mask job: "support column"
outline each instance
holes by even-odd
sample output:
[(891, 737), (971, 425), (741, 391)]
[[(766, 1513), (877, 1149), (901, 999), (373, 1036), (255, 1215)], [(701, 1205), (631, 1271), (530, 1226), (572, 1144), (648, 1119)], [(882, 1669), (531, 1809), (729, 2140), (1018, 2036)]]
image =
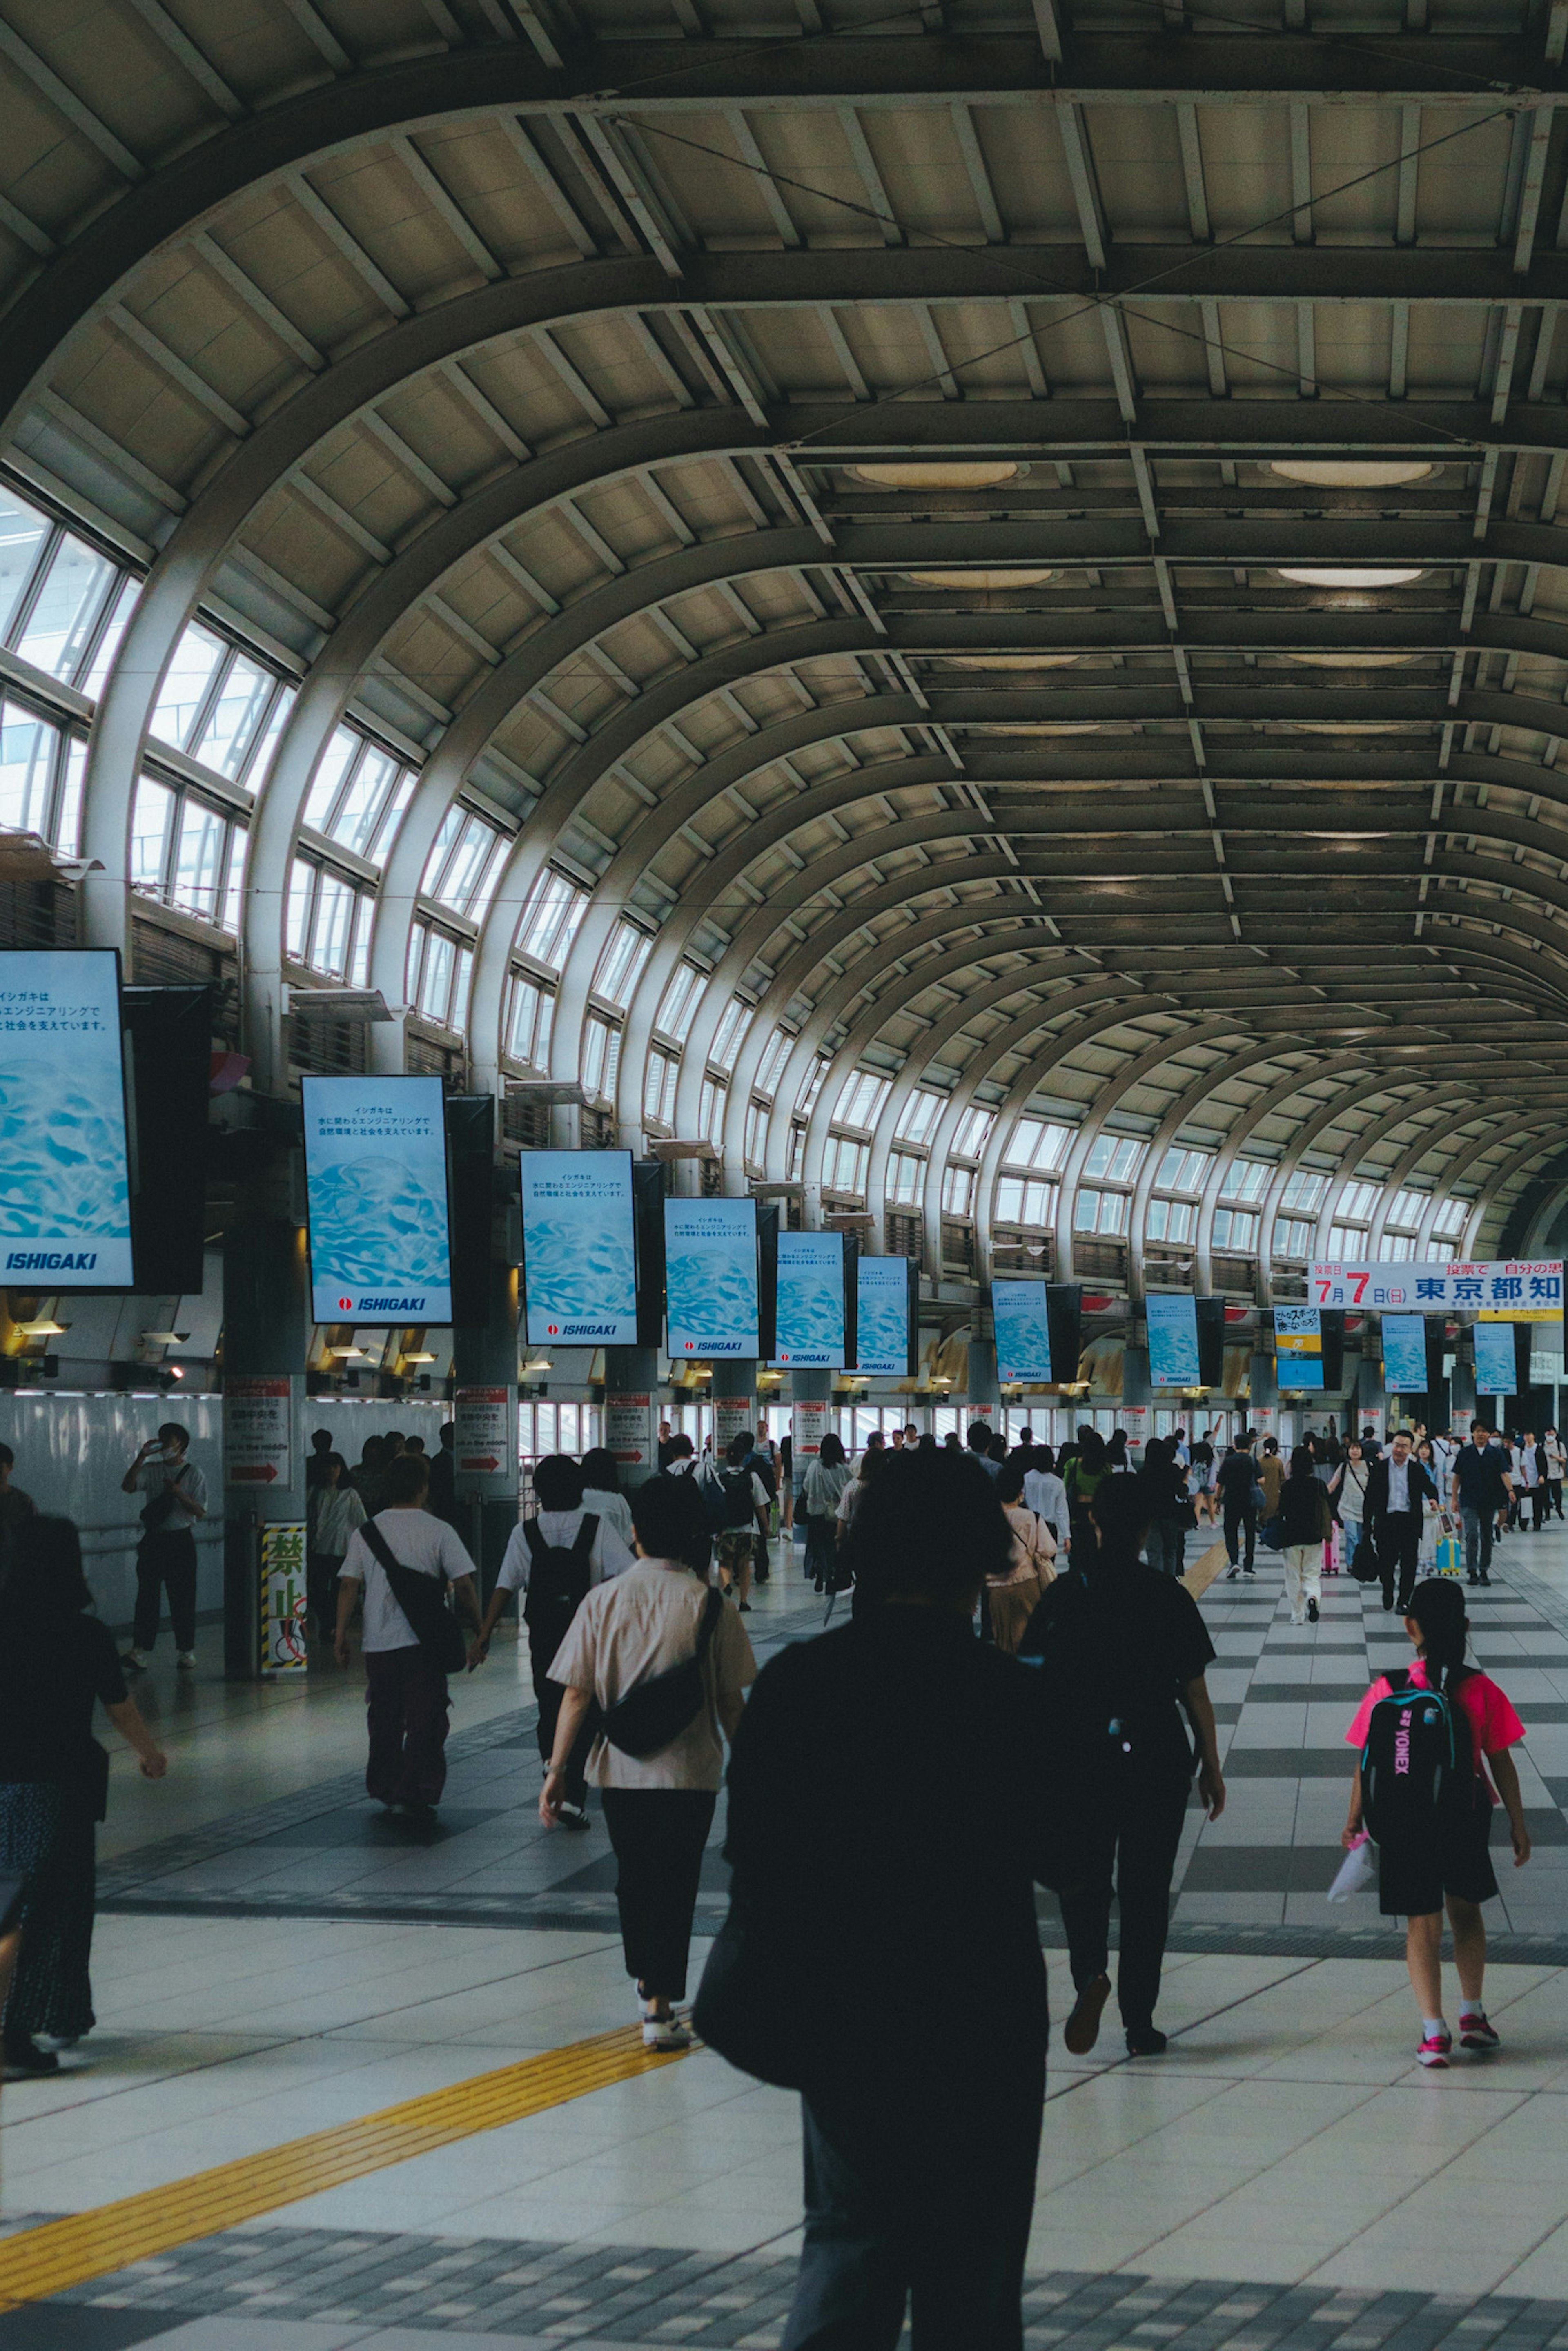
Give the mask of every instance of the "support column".
[(486, 1598), (493, 1588), (504, 1551), (517, 1520), (518, 1491), (517, 1400), (518, 1395), (518, 1277), (516, 1266), (493, 1261), (486, 1270), (486, 1315), (484, 1323), (454, 1329), (455, 1486), (462, 1536), (478, 1569), (481, 1590)]
[[(298, 1543), (275, 1538), (289, 1554), (297, 1548), (298, 1597), (304, 1596), (306, 1503), (303, 1424), (309, 1322), (306, 1232), (290, 1218), (260, 1212), (244, 1215), (225, 1232), (224, 1247), (225, 1317), (224, 1365), (225, 1673), (232, 1681), (258, 1679), (263, 1668), (261, 1553), (265, 1528), (298, 1529)], [(287, 1172), (287, 1156), (269, 1154), (254, 1187), (259, 1195)]]
[(1125, 1429), (1130, 1451), (1139, 1456), (1152, 1432), (1152, 1390), (1150, 1383), (1147, 1345), (1124, 1348), (1122, 1406), (1118, 1416), (1119, 1424)]
[(756, 1359), (728, 1359), (715, 1364), (711, 1390), (715, 1414), (715, 1462), (722, 1461), (729, 1442), (741, 1429), (757, 1426), (758, 1385)]
[(1371, 1420), (1380, 1427), (1386, 1417), (1387, 1399), (1385, 1376), (1380, 1359), (1364, 1353), (1354, 1392), (1355, 1408), (1354, 1425), (1358, 1432), (1363, 1420)]
[(792, 1489), (798, 1502), (807, 1470), (820, 1457), (822, 1438), (828, 1430), (834, 1374), (831, 1368), (795, 1370), (790, 1374), (791, 1408)]
[(652, 1347), (608, 1347), (605, 1352), (604, 1445), (616, 1459), (622, 1489), (634, 1489), (657, 1472), (658, 1351)]
[(967, 1347), (967, 1405), (969, 1420), (985, 1420), (994, 1427), (1000, 1427), (1000, 1400), (994, 1341), (971, 1338)]

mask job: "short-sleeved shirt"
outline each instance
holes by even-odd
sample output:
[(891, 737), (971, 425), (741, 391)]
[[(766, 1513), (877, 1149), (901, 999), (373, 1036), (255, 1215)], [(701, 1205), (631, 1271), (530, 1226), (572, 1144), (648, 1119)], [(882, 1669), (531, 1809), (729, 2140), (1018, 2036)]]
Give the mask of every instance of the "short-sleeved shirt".
[[(373, 1521), (397, 1562), (439, 1582), (443, 1574), (453, 1581), (474, 1574), (476, 1567), (453, 1528), (420, 1508), (395, 1508), (379, 1513)], [(362, 1646), (367, 1656), (418, 1646), (418, 1639), (393, 1594), (384, 1571), (366, 1543), (363, 1530), (354, 1531), (340, 1572), (344, 1579), (364, 1584)]]
[[(1474, 1767), (1494, 1805), (1498, 1800), (1481, 1760), (1524, 1741), (1526, 1729), (1502, 1689), (1485, 1674), (1477, 1671), (1463, 1676), (1455, 1693), (1469, 1720), (1471, 1732)], [(1344, 1737), (1358, 1750), (1364, 1747), (1373, 1707), (1393, 1692), (1387, 1677), (1380, 1677), (1372, 1684)], [(1409, 1671), (1410, 1685), (1420, 1689), (1428, 1687), (1425, 1661), (1417, 1656)]]
[(92, 1760), (92, 1718), (95, 1700), (110, 1707), (124, 1700), (128, 1692), (114, 1641), (106, 1626), (87, 1614), (73, 1614), (44, 1626), (0, 1611), (0, 1782), (71, 1782), (80, 1778)]
[(1051, 1681), (1052, 1652), (1088, 1665), (1087, 1677), (1122, 1714), (1145, 1727), (1145, 1751), (1155, 1761), (1191, 1771), (1191, 1751), (1178, 1705), (1188, 1684), (1201, 1677), (1217, 1655), (1198, 1605), (1181, 1583), (1139, 1561), (1120, 1568), (1100, 1567), (1087, 1582), (1077, 1574), (1061, 1575), (1046, 1590), (1023, 1637), (1019, 1656), (1045, 1665)]
[[(549, 1668), (549, 1678), (569, 1687), (591, 1690), (601, 1708), (610, 1707), (637, 1684), (683, 1663), (694, 1654), (710, 1587), (686, 1568), (659, 1561), (639, 1560), (628, 1572), (591, 1589), (580, 1607)], [(599, 1738), (590, 1755), (586, 1775), (594, 1785), (622, 1789), (679, 1789), (716, 1792), (723, 1781), (724, 1759), (717, 1699), (737, 1698), (757, 1677), (750, 1641), (737, 1613), (726, 1607), (716, 1621), (704, 1666), (705, 1703), (691, 1725), (670, 1746), (649, 1757), (634, 1758)]]
[(618, 1491), (600, 1489), (584, 1489), (582, 1507), (585, 1511), (599, 1518), (620, 1541), (628, 1552), (632, 1552), (634, 1536), (631, 1508), (625, 1497)]
[(1459, 1449), (1451, 1472), (1457, 1482), (1461, 1507), (1482, 1512), (1500, 1506), (1506, 1499), (1502, 1479), (1507, 1460), (1499, 1448), (1490, 1445), (1479, 1449), (1471, 1442)]
[[(610, 1524), (600, 1519), (589, 1556), (589, 1577), (591, 1588), (629, 1570), (634, 1563), (634, 1556)], [(514, 1529), (507, 1544), (497, 1578), (497, 1588), (508, 1591), (527, 1591), (533, 1561), (524, 1522)], [(543, 1511), (537, 1516), (540, 1535), (547, 1544), (570, 1550), (575, 1543), (585, 1518), (598, 1515), (586, 1501), (582, 1507), (568, 1511)]]
[[(204, 1513), (209, 1504), (205, 1478), (186, 1455), (178, 1466), (152, 1458), (142, 1465), (138, 1474), (136, 1489), (152, 1499), (176, 1487)], [(176, 1503), (171, 1510), (161, 1531), (171, 1531), (190, 1528), (195, 1522), (192, 1514)]]
[(1071, 1541), (1071, 1523), (1064, 1484), (1056, 1473), (1031, 1469), (1026, 1472), (1023, 1484), (1023, 1499), (1028, 1507), (1051, 1525), (1060, 1543)]

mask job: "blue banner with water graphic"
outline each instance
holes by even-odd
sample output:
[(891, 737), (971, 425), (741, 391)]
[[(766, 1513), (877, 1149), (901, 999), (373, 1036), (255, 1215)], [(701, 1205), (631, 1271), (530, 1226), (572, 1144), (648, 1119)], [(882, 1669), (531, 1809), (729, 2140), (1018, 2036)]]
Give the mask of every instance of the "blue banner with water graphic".
[(716, 1198), (664, 1200), (665, 1268), (668, 1351), (673, 1361), (717, 1357), (756, 1358), (759, 1351), (757, 1207), (753, 1199)]
[(628, 1152), (524, 1151), (520, 1161), (526, 1339), (530, 1345), (564, 1343), (632, 1345), (637, 1343), (636, 1265), (631, 1155)]
[(1040, 1383), (1052, 1380), (1046, 1281), (1028, 1279), (992, 1281), (992, 1309), (998, 1381)]
[(27, 1293), (130, 1289), (133, 1282), (129, 1163), (118, 956), (111, 950), (7, 952), (0, 956), (0, 1226), (6, 1285)]
[(1150, 1383), (1154, 1386), (1195, 1387), (1201, 1384), (1196, 1299), (1184, 1293), (1149, 1293), (1145, 1299)]
[(313, 1319), (319, 1323), (449, 1324), (452, 1319), (451, 1263), (444, 1087), (434, 1076), (307, 1077), (302, 1087)]
[(1478, 1395), (1511, 1397), (1517, 1391), (1517, 1367), (1512, 1323), (1478, 1321), (1474, 1326), (1475, 1383)]
[(863, 1374), (906, 1378), (911, 1375), (910, 1301), (909, 1260), (904, 1258), (862, 1257), (857, 1261), (857, 1340), (856, 1368)]
[(1382, 1319), (1382, 1339), (1385, 1390), (1401, 1394), (1423, 1394), (1428, 1385), (1425, 1318), (1419, 1315), (1385, 1315)]
[(780, 1232), (778, 1237), (775, 1363), (793, 1368), (844, 1368), (846, 1349), (843, 1235), (837, 1233)]

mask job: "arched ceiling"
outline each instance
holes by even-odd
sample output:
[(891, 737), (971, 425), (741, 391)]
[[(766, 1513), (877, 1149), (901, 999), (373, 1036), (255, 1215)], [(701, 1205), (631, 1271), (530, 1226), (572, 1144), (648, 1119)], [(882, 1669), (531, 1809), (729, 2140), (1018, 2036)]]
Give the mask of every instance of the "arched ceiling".
[[(1559, 1199), (1557, 1131), (1568, 1096), (1568, 538), (1557, 517), (1568, 447), (1568, 123), (1563, 2), (1365, 8), (1106, 0), (873, 7), (696, 0), (0, 0), (0, 403), (12, 483), (147, 572), (140, 604), (92, 700), (82, 836), (86, 935), (132, 949), (132, 818), (142, 766), (204, 783), (149, 736), (183, 632), (199, 616), (298, 681), (264, 787), (222, 802), (250, 834), (239, 940), (246, 1045), (264, 1085), (287, 1081), (283, 987), (311, 983), (288, 909), (299, 854), (375, 896), (364, 977), (402, 1011), (458, 802), (505, 835), (482, 905), (447, 930), (473, 957), (462, 1029), (476, 1081), (581, 1074), (595, 1019), (619, 1032), (601, 1085), (624, 1138), (642, 1139), (671, 987), (696, 969), (664, 1130), (720, 1143), (728, 1181), (822, 1181), (844, 1088), (860, 1070), (889, 1081), (864, 1131), (866, 1204), (919, 1208), (935, 1274), (952, 1158), (977, 1168), (976, 1271), (989, 1270), (989, 1202), (1020, 1114), (1071, 1126), (1050, 1227), (1065, 1271), (1080, 1183), (1107, 1134), (1150, 1145), (1131, 1191), (1133, 1280), (1164, 1151), (1204, 1150), (1194, 1278), (1214, 1280), (1215, 1218), (1237, 1155), (1260, 1159), (1260, 1291), (1298, 1170), (1339, 1171), (1312, 1215), (1326, 1249), (1341, 1179), (1382, 1185), (1373, 1234), (1406, 1193), (1463, 1198), (1472, 1249)], [(345, 717), (419, 768), (395, 835), (357, 863), (304, 820)], [(553, 870), (589, 893), (554, 960), (519, 965), (518, 924)], [(914, 1193), (890, 1174), (917, 1093), (943, 1097)], [(514, 1050), (517, 971), (552, 996), (548, 1046)], [(623, 992), (605, 998), (604, 963), (627, 920), (646, 935)], [(993, 477), (875, 479), (860, 467), (986, 465)], [(1329, 484), (1276, 471), (1306, 457), (1362, 474)], [(404, 1050), (398, 1022), (371, 1032), (382, 1060)], [(9, 687), (45, 689), (7, 654)]]

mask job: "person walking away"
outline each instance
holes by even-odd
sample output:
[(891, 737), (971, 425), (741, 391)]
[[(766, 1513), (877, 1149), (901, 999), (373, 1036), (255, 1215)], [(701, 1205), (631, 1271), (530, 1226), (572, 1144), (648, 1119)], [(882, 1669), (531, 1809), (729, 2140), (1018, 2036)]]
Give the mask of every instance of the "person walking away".
[(1538, 1441), (1532, 1432), (1526, 1431), (1525, 1447), (1528, 1468), (1527, 1482), (1531, 1510), (1531, 1531), (1540, 1531), (1544, 1526), (1548, 1513), (1548, 1459), (1543, 1443)]
[(632, 1522), (629, 1503), (620, 1489), (618, 1466), (614, 1455), (603, 1447), (588, 1449), (581, 1457), (582, 1508), (596, 1516), (614, 1534), (630, 1557), (632, 1544)]
[(324, 1428), (312, 1431), (309, 1441), (310, 1450), (305, 1463), (305, 1481), (308, 1494), (315, 1489), (323, 1480), (325, 1461), (332, 1449), (333, 1443), (331, 1431)]
[(167, 1761), (130, 1696), (110, 1634), (92, 1614), (77, 1530), (68, 1519), (32, 1514), (13, 1533), (0, 1556), (0, 1876), (21, 1879), (20, 1949), (0, 2022), (5, 2073), (16, 2077), (57, 2072), (57, 2047), (77, 2043), (95, 2024), (89, 1971), (95, 1902), (95, 1825), (108, 1808), (109, 1757), (92, 1736), (93, 1708), (99, 1702), (151, 1780), (162, 1778)]
[(1094, 1496), (1092, 1547), (1081, 1547), (1075, 1574), (1059, 1578), (1047, 1591), (1024, 1637), (1019, 1656), (1039, 1661), (1049, 1714), (1065, 1733), (1070, 1757), (1052, 1798), (1070, 1806), (1074, 1822), (1072, 1859), (1058, 1891), (1077, 1998), (1063, 2035), (1069, 2052), (1082, 2055), (1094, 2046), (1109, 1993), (1108, 1925), (1113, 1886), (1120, 1915), (1117, 1995), (1129, 2054), (1162, 2054), (1167, 2043), (1155, 2022), (1168, 1919), (1170, 1886), (1190, 1792), (1194, 1756), (1186, 1725), (1197, 1734), (1200, 1795), (1211, 1821), (1223, 1812), (1226, 1794), (1205, 1671), (1216, 1654), (1198, 1607), (1185, 1585), (1147, 1566), (1140, 1557), (1155, 1502), (1141, 1478), (1110, 1479)]
[(159, 1633), (162, 1594), (166, 1589), (179, 1671), (194, 1670), (197, 1558), (193, 1528), (206, 1516), (208, 1498), (204, 1475), (187, 1458), (190, 1434), (183, 1425), (168, 1422), (142, 1446), (121, 1481), (121, 1491), (146, 1496), (141, 1514), (143, 1531), (137, 1552), (137, 1583), (131, 1645), (120, 1660), (131, 1672), (143, 1672)]
[(1499, 1510), (1511, 1504), (1511, 1482), (1504, 1465), (1504, 1457), (1490, 1441), (1492, 1432), (1482, 1419), (1473, 1421), (1469, 1440), (1456, 1453), (1449, 1498), (1460, 1519), (1463, 1536), (1467, 1583), (1489, 1586), (1495, 1524)]
[(1215, 1450), (1210, 1428), (1206, 1427), (1190, 1447), (1193, 1497), (1197, 1515), (1210, 1525), (1215, 1524)]
[(718, 1473), (724, 1516), (715, 1544), (719, 1586), (726, 1593), (735, 1593), (739, 1613), (749, 1613), (754, 1564), (759, 1541), (765, 1550), (770, 1499), (760, 1476), (749, 1466), (755, 1445), (754, 1432), (739, 1431), (727, 1448), (725, 1465)]
[(384, 1478), (387, 1466), (386, 1440), (380, 1436), (368, 1436), (363, 1439), (360, 1460), (350, 1476), (369, 1517), (376, 1516), (384, 1504)]
[(1354, 1561), (1364, 1536), (1365, 1496), (1370, 1471), (1363, 1441), (1352, 1437), (1345, 1441), (1344, 1457), (1330, 1480), (1328, 1496), (1343, 1531), (1343, 1563), (1346, 1571), (1354, 1574)]
[(319, 1481), (308, 1499), (308, 1593), (311, 1611), (323, 1641), (331, 1641), (335, 1633), (338, 1581), (352, 1533), (366, 1522), (366, 1512), (357, 1490), (349, 1480), (346, 1463), (341, 1454), (331, 1452), (323, 1457)]
[[(737, 1733), (730, 1771), (727, 1847), (734, 1909), (758, 1979), (741, 2005), (773, 2021), (782, 2074), (802, 2095), (806, 2234), (782, 2351), (894, 2351), (911, 2300), (915, 2343), (967, 2351), (1020, 2351), (1023, 2270), (1033, 2206), (1049, 2021), (1033, 1889), (1053, 1880), (1062, 1818), (1059, 1754), (1033, 1675), (971, 1633), (981, 1580), (1007, 1565), (1010, 1535), (983, 1468), (959, 1453), (936, 1448), (887, 1459), (856, 1512), (863, 1588), (877, 1594), (847, 1625), (785, 1648), (763, 1668)], [(821, 1771), (825, 1740), (833, 1749), (833, 1798), (826, 1806), (801, 1805), (800, 1792)], [(962, 2032), (931, 2031), (936, 1988), (945, 2011), (966, 2020)], [(803, 2001), (801, 1985), (831, 1978), (831, 2000)]]
[(844, 1487), (838, 1505), (835, 1531), (837, 1547), (831, 1590), (834, 1594), (854, 1582), (854, 1530), (860, 1508), (867, 1491), (880, 1476), (889, 1456), (868, 1447), (861, 1460), (857, 1475)]
[(1226, 1451), (1215, 1481), (1214, 1496), (1221, 1507), (1225, 1544), (1228, 1562), (1227, 1580), (1235, 1580), (1238, 1574), (1254, 1580), (1258, 1518), (1253, 1489), (1258, 1479), (1249, 1444), (1239, 1431)]
[(461, 1533), (458, 1500), (455, 1483), (455, 1423), (448, 1422), (441, 1427), (437, 1452), (430, 1458), (427, 1506), (431, 1512)]
[(1023, 1495), (1025, 1505), (1046, 1521), (1053, 1532), (1059, 1558), (1071, 1552), (1071, 1520), (1064, 1483), (1057, 1469), (1055, 1458), (1051, 1446), (1040, 1445), (1031, 1448), (1031, 1458), (1025, 1470)]
[(1542, 1448), (1545, 1459), (1546, 1517), (1555, 1515), (1560, 1521), (1563, 1520), (1563, 1491), (1564, 1473), (1568, 1467), (1568, 1457), (1554, 1427), (1548, 1427), (1543, 1431)]
[[(645, 2047), (684, 2050), (692, 2039), (674, 2013), (685, 1991), (689, 1948), (704, 1854), (724, 1772), (724, 1740), (733, 1743), (756, 1668), (747, 1633), (690, 1562), (706, 1555), (707, 1535), (700, 1499), (689, 1480), (657, 1476), (635, 1489), (631, 1500), (638, 1557), (626, 1572), (595, 1586), (579, 1609), (549, 1673), (561, 1689), (554, 1744), (538, 1805), (541, 1822), (552, 1828), (565, 1816), (570, 1759), (596, 1704), (602, 1727), (588, 1758), (588, 1777), (600, 1790), (619, 1873), (616, 1890), (626, 1972), (635, 1980)], [(634, 1691), (695, 1658), (699, 1660), (700, 1700), (684, 1728), (653, 1752), (632, 1753), (614, 1742), (615, 1709)]]
[(833, 1585), (839, 1504), (852, 1478), (841, 1438), (831, 1430), (822, 1437), (820, 1453), (807, 1469), (800, 1500), (805, 1530), (805, 1572), (819, 1594)]
[(1089, 1520), (1093, 1499), (1103, 1480), (1111, 1474), (1103, 1438), (1092, 1427), (1085, 1426), (1078, 1431), (1078, 1451), (1063, 1471), (1063, 1483), (1070, 1513), (1070, 1524), (1074, 1540), (1082, 1535), (1092, 1548), (1093, 1538)]
[[(1512, 1749), (1525, 1739), (1524, 1726), (1499, 1685), (1464, 1662), (1469, 1625), (1458, 1583), (1428, 1578), (1413, 1591), (1404, 1622), (1417, 1656), (1411, 1668), (1375, 1679), (1344, 1736), (1358, 1751), (1343, 1843), (1348, 1850), (1367, 1827), (1378, 1844), (1380, 1911), (1406, 1918), (1406, 1962), (1423, 2027), (1417, 2059), (1427, 2068), (1447, 2067), (1453, 2042), (1443, 2015), (1440, 1951), (1444, 1908), (1452, 1929), (1460, 1994), (1459, 2045), (1479, 2053), (1496, 2050), (1500, 2038), (1482, 2003), (1487, 1937), (1480, 1906), (1499, 1891), (1489, 1848), (1491, 1816), (1500, 1798), (1508, 1813), (1515, 1867), (1524, 1866), (1531, 1851)], [(1439, 1697), (1447, 1723), (1431, 1709), (1404, 1702), (1418, 1691)]]
[(792, 1544), (795, 1518), (796, 1500), (792, 1435), (788, 1433), (779, 1440), (779, 1531), (789, 1545)]
[(1015, 1655), (1025, 1629), (1045, 1589), (1055, 1579), (1055, 1538), (1047, 1523), (1024, 1503), (1025, 1460), (1016, 1456), (1001, 1466), (994, 1489), (1014, 1540), (1006, 1573), (987, 1575), (986, 1598), (992, 1641), (1007, 1654)]
[(463, 1646), (455, 1626), (446, 1634), (444, 1586), (450, 1582), (455, 1605), (464, 1620), (478, 1630), (474, 1564), (455, 1532), (426, 1510), (429, 1467), (423, 1457), (403, 1454), (385, 1472), (385, 1507), (351, 1534), (340, 1577), (334, 1650), (344, 1668), (350, 1662), (349, 1627), (361, 1588), (368, 1728), (367, 1793), (388, 1807), (428, 1817), (439, 1803), (446, 1775), (444, 1750), (450, 1704), (447, 1674), (459, 1668)]
[(1427, 1473), (1433, 1490), (1423, 1498), (1421, 1535), (1417, 1563), (1417, 1581), (1437, 1574), (1437, 1556), (1444, 1513), (1441, 1499), (1443, 1489), (1436, 1451), (1430, 1439), (1421, 1436), (1415, 1445), (1415, 1457)]
[(777, 1501), (779, 1490), (778, 1468), (770, 1440), (760, 1435), (755, 1439), (746, 1464), (761, 1484), (768, 1500), (754, 1549), (754, 1582), (759, 1587), (767, 1585), (770, 1574), (770, 1554), (769, 1544), (772, 1510)]
[[(516, 1528), (509, 1538), (497, 1582), (468, 1656), (471, 1671), (486, 1658), (496, 1625), (514, 1592), (522, 1592), (521, 1613), (528, 1634), (533, 1686), (538, 1705), (537, 1738), (541, 1762), (549, 1765), (563, 1691), (549, 1668), (588, 1591), (631, 1568), (634, 1556), (612, 1527), (594, 1510), (583, 1484), (583, 1470), (565, 1454), (541, 1458), (533, 1470), (538, 1514)], [(586, 1768), (592, 1731), (586, 1728), (563, 1761), (564, 1785), (559, 1813), (561, 1824), (578, 1833), (589, 1829)]]
[(1257, 1481), (1263, 1490), (1264, 1500), (1260, 1527), (1271, 1524), (1278, 1514), (1281, 1495), (1285, 1477), (1286, 1466), (1281, 1456), (1278, 1439), (1271, 1436), (1264, 1438), (1257, 1468)]
[(1317, 1476), (1312, 1457), (1304, 1446), (1295, 1447), (1281, 1491), (1279, 1519), (1279, 1538), (1285, 1562), (1285, 1580), (1292, 1625), (1319, 1621), (1322, 1547), (1332, 1524), (1332, 1509), (1327, 1490)]
[(0, 1543), (4, 1542), (35, 1511), (36, 1506), (31, 1495), (12, 1482), (15, 1456), (10, 1446), (0, 1443)]
[(1179, 1577), (1185, 1571), (1186, 1536), (1195, 1524), (1195, 1514), (1187, 1489), (1186, 1476), (1175, 1458), (1175, 1438), (1152, 1439), (1146, 1447), (1143, 1474), (1147, 1482), (1155, 1510), (1148, 1545), (1148, 1563), (1170, 1576)]
[(1535, 1497), (1540, 1476), (1534, 1431), (1527, 1430), (1515, 1439), (1513, 1449), (1513, 1480), (1515, 1490), (1515, 1501), (1509, 1523), (1525, 1531), (1534, 1531), (1541, 1522)]
[(1368, 1473), (1364, 1521), (1378, 1563), (1385, 1611), (1406, 1608), (1416, 1581), (1426, 1501), (1438, 1499), (1431, 1475), (1414, 1455), (1408, 1431), (1396, 1432), (1386, 1453), (1379, 1458)]

